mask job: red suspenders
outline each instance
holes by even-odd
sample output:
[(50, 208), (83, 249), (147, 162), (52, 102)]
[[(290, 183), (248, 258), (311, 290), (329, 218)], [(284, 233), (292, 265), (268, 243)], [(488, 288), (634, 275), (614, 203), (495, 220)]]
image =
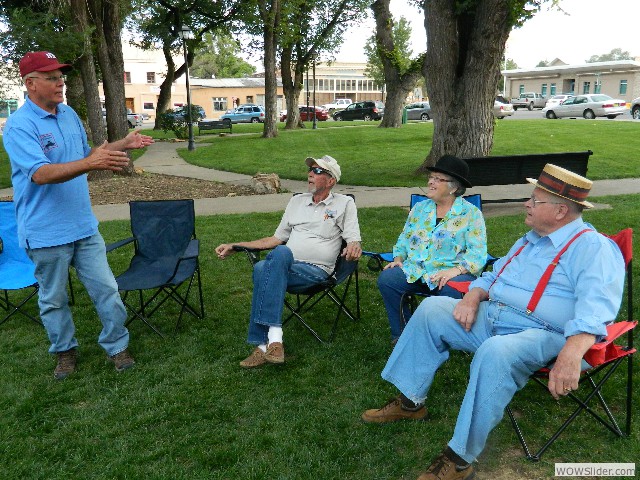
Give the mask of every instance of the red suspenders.
[[(549, 281), (552, 274), (558, 263), (561, 256), (566, 252), (569, 247), (579, 236), (588, 231), (592, 231), (592, 229), (584, 229), (572, 237), (558, 253), (556, 256), (546, 269), (538, 283), (527, 306), (527, 314), (531, 314), (536, 308)], [(497, 279), (507, 266), (516, 256), (520, 254), (528, 242), (525, 242), (508, 260), (496, 276), (489, 289), (493, 286)]]

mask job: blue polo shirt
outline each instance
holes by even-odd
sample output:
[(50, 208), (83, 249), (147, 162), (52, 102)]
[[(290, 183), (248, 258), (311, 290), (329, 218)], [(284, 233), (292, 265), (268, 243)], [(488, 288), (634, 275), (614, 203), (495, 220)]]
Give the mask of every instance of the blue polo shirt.
[(86, 174), (62, 183), (39, 185), (32, 181), (33, 174), (43, 165), (67, 163), (87, 157), (91, 151), (82, 123), (74, 110), (63, 104), (59, 104), (55, 115), (47, 112), (27, 98), (25, 104), (7, 119), (3, 137), (4, 146), (10, 159), (20, 247), (26, 248), (38, 248), (62, 245), (97, 234), (98, 223), (92, 211)]

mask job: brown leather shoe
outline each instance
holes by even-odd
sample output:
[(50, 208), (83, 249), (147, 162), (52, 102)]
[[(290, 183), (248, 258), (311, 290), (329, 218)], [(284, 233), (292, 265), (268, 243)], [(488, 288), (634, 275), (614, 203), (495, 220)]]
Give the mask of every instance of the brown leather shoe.
[(258, 346), (254, 350), (247, 358), (240, 362), (240, 366), (243, 368), (254, 368), (262, 365), (266, 363), (265, 354)]
[(418, 477), (418, 480), (469, 480), (475, 478), (475, 472), (473, 466), (469, 465), (462, 469), (456, 466), (455, 462), (451, 460), (444, 452), (439, 455), (429, 467), (427, 471)]
[(368, 423), (388, 423), (403, 420), (424, 420), (427, 416), (427, 411), (424, 405), (415, 411), (404, 409), (402, 406), (400, 396), (388, 402), (386, 405), (379, 409), (372, 409), (365, 411), (362, 415), (362, 420)]
[(54, 378), (57, 380), (63, 380), (75, 371), (77, 360), (77, 353), (76, 349), (71, 349), (66, 351), (57, 353), (57, 364), (54, 370)]
[(110, 361), (114, 363), (115, 368), (117, 372), (121, 372), (128, 369), (133, 367), (135, 365), (135, 361), (127, 349), (126, 349), (112, 356), (108, 357)]
[(269, 344), (266, 351), (264, 355), (266, 362), (274, 364), (282, 364), (285, 362), (284, 353), (284, 348), (282, 343), (278, 342), (274, 342)]

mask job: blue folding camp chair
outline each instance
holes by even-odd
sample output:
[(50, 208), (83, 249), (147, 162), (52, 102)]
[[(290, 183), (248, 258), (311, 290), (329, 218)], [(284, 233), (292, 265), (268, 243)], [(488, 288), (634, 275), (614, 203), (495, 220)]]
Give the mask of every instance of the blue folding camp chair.
[[(26, 254), (25, 250), (19, 246), (17, 236), (16, 216), (13, 202), (0, 202), (0, 240), (2, 244), (0, 251), (0, 289), (3, 293), (0, 297), (0, 306), (6, 313), (0, 321), (0, 325), (4, 323), (15, 314), (20, 314), (39, 324), (40, 320), (24, 309), (25, 304), (38, 293), (38, 284), (34, 276), (35, 266)], [(19, 300), (13, 300), (14, 295), (9, 296), (9, 291), (25, 290)]]
[[(134, 244), (135, 251), (128, 269), (116, 277), (119, 290), (124, 293), (123, 302), (132, 315), (127, 322), (127, 326), (135, 319), (139, 319), (163, 338), (163, 333), (150, 321), (150, 317), (166, 302), (171, 299), (179, 305), (180, 311), (174, 330), (178, 329), (185, 311), (199, 319), (204, 318), (204, 308), (199, 263), (199, 242), (196, 238), (194, 200), (137, 201), (129, 202), (132, 236), (107, 246), (107, 253), (130, 243)], [(194, 281), (197, 283), (198, 307), (189, 303), (189, 297)], [(128, 293), (133, 291), (138, 292), (138, 302), (135, 306), (127, 297)], [(151, 291), (146, 299), (143, 292), (147, 290)], [(183, 284), (187, 284), (185, 288), (180, 289)]]
[[(368, 268), (372, 271), (381, 271), (385, 263), (393, 261), (393, 252), (386, 252), (382, 253), (363, 251), (363, 255), (368, 256), (369, 260), (367, 264)], [(401, 320), (401, 325), (403, 329), (409, 319), (405, 317), (405, 305), (408, 305), (411, 315), (417, 306), (417, 297), (429, 296), (427, 294), (413, 293), (414, 294), (406, 293), (401, 298), (400, 304)], [(482, 200), (480, 194), (466, 195), (462, 198), (482, 211)], [(410, 200), (410, 211), (418, 203), (427, 199), (427, 195), (417, 194), (412, 194)], [(466, 288), (469, 282), (451, 282), (452, 287), (458, 289), (462, 293), (466, 293)], [(489, 268), (498, 258), (488, 254), (484, 268), (485, 269)]]
[[(0, 326), (16, 314), (20, 314), (41, 325), (40, 319), (31, 314), (24, 308), (28, 301), (36, 295), (39, 287), (34, 274), (35, 266), (27, 255), (25, 250), (18, 244), (16, 220), (14, 202), (0, 202), (0, 308), (6, 312), (5, 316), (0, 320)], [(69, 292), (70, 304), (74, 304), (74, 292), (72, 286), (71, 277), (69, 273)], [(14, 295), (9, 292), (24, 290), (23, 295), (19, 300), (11, 300)]]

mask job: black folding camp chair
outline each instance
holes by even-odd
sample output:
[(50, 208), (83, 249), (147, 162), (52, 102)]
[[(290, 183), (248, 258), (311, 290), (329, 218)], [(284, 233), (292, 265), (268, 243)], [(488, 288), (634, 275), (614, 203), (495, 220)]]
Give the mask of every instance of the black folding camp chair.
[[(173, 300), (181, 308), (174, 330), (178, 331), (184, 312), (188, 313), (201, 320), (204, 316), (204, 310), (199, 263), (199, 242), (196, 238), (195, 229), (195, 214), (193, 200), (133, 201), (129, 203), (130, 211), (132, 236), (107, 246), (109, 252), (133, 242), (135, 250), (128, 269), (116, 277), (119, 290), (124, 293), (123, 301), (131, 314), (127, 325), (137, 318), (159, 335), (164, 337), (163, 333), (150, 321), (150, 317), (168, 300)], [(189, 297), (194, 281), (197, 283), (198, 305), (189, 304)], [(128, 292), (137, 291), (138, 302), (136, 306), (128, 300)], [(150, 293), (145, 297), (143, 292), (148, 290)]]
[[(632, 355), (637, 351), (633, 346), (633, 330), (638, 321), (633, 321), (632, 230), (628, 228), (610, 237), (620, 246), (626, 266), (627, 319), (610, 324), (607, 328), (608, 334), (604, 341), (596, 344), (585, 354), (584, 359), (589, 367), (583, 370), (579, 383), (580, 389), (567, 395), (577, 406), (569, 416), (542, 446), (533, 454), (524, 437), (523, 431), (511, 407), (507, 406), (506, 410), (527, 458), (533, 461), (538, 461), (542, 455), (581, 413), (587, 412), (601, 425), (619, 437), (627, 436), (631, 433), (633, 382), (633, 368)], [(607, 382), (626, 360), (627, 366), (625, 385), (625, 401), (613, 405), (612, 400), (604, 398), (603, 388)], [(542, 386), (548, 396), (547, 384), (548, 376), (551, 366), (538, 370), (531, 378), (536, 384)], [(624, 428), (620, 427), (614, 415), (615, 411), (624, 411)], [(623, 340), (624, 345), (614, 344), (615, 340)], [(536, 422), (542, 417), (538, 416)]]

